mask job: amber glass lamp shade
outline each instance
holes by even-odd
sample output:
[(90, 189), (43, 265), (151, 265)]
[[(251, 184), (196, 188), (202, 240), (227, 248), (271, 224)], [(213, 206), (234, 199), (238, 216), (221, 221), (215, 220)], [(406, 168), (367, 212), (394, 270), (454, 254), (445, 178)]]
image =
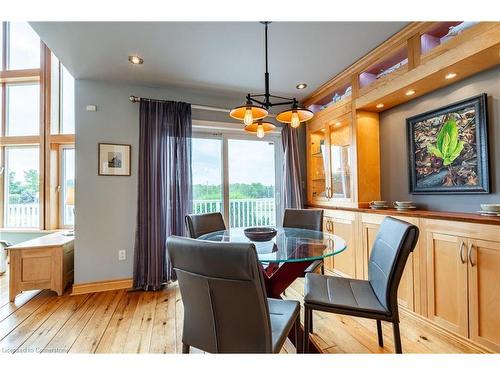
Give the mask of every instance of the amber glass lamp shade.
[(262, 121), (258, 121), (246, 126), (244, 129), (247, 132), (252, 133), (257, 135), (257, 137), (262, 138), (264, 137), (265, 133), (267, 133), (274, 130), (276, 127), (275, 125), (269, 122)]
[(256, 121), (264, 118), (268, 115), (268, 111), (265, 108), (251, 104), (247, 103), (246, 105), (240, 106), (235, 108), (230, 111), (230, 116), (233, 118), (244, 122), (244, 124), (248, 126), (252, 125)]
[(295, 128), (298, 127), (302, 122), (310, 120), (314, 116), (313, 112), (307, 109), (303, 108), (292, 108), (285, 111), (280, 112), (276, 117), (279, 122), (291, 124), (290, 125)]

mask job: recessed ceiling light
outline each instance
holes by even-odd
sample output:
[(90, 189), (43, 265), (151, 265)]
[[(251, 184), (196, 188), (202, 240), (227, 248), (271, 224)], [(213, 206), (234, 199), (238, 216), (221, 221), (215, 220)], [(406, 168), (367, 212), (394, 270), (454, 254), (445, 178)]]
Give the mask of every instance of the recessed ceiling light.
[(412, 90), (408, 90), (405, 94), (408, 96), (412, 96), (411, 95), (415, 94), (415, 90), (411, 89)]
[(305, 89), (307, 86), (307, 84), (305, 83), (300, 83), (296, 85), (296, 88), (300, 90), (301, 89)]
[(132, 64), (137, 65), (143, 64), (144, 60), (140, 57), (136, 55), (131, 55), (128, 57), (128, 61)]
[(339, 121), (335, 123), (336, 126), (340, 126), (341, 124), (341, 122)]
[(384, 107), (384, 104), (382, 103), (380, 103), (376, 105), (376, 108), (380, 108), (379, 109)]
[(451, 72), (447, 74), (446, 73), (445, 79), (452, 79), (456, 77), (458, 75), (455, 73)]

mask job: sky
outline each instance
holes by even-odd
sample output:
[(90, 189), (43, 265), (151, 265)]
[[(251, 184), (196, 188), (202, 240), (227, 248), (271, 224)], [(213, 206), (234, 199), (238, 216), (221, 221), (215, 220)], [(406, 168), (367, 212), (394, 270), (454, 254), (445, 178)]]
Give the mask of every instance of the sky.
[[(231, 139), (228, 142), (229, 178), (229, 183), (249, 183), (260, 182), (265, 185), (274, 185), (275, 174), (274, 167), (274, 145), (269, 145), (268, 141), (241, 140)], [(221, 153), (222, 141), (218, 139), (194, 138), (192, 144), (193, 183), (215, 185), (221, 184)]]

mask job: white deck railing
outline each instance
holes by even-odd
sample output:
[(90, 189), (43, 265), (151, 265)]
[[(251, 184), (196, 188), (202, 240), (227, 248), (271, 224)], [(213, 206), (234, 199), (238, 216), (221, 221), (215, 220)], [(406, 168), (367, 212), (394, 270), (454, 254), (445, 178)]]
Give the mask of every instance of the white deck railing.
[[(230, 208), (229, 212), (231, 227), (268, 226), (272, 226), (276, 224), (276, 210), (274, 198), (262, 198), (260, 199), (234, 199), (230, 200)], [(7, 227), (39, 227), (39, 204), (7, 204)], [(213, 212), (223, 212), (222, 203), (220, 200), (193, 200), (193, 212), (197, 214)], [(74, 217), (73, 206), (65, 205), (65, 210), (64, 217), (67, 225), (74, 225)]]
[[(267, 226), (274, 226), (276, 223), (276, 215), (275, 198), (262, 198), (260, 199), (231, 199), (229, 203), (230, 207), (229, 212), (231, 227)], [(222, 203), (220, 200), (193, 200), (193, 212), (197, 214), (213, 212), (223, 212)]]
[[(7, 204), (7, 223), (6, 227), (30, 227), (37, 228), (40, 226), (39, 219), (40, 204)], [(74, 225), (74, 217), (73, 206), (65, 205), (65, 211), (64, 216), (66, 225)]]

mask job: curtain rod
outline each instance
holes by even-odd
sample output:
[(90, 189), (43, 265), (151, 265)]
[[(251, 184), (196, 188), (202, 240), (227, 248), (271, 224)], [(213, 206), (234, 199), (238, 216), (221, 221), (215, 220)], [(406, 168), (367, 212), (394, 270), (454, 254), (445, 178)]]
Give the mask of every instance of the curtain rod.
[[(194, 109), (212, 111), (228, 113), (231, 112), (229, 111), (231, 110), (222, 108), (209, 106), (194, 104), (190, 106)], [(137, 103), (141, 101), (142, 100), (154, 100), (156, 99), (152, 99), (140, 97), (132, 95), (128, 99), (133, 103)]]

